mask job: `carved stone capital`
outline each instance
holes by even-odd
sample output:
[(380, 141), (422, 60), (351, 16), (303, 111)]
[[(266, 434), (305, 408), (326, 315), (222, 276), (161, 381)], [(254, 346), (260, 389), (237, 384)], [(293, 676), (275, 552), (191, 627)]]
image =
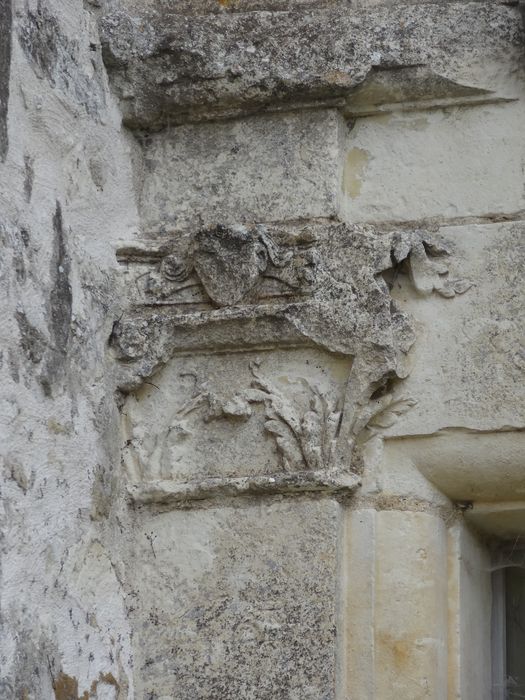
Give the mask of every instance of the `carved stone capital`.
[[(352, 449), (359, 434), (369, 423), (381, 427), (381, 414), (394, 415), (415, 405), (409, 400), (393, 407), (386, 389), (389, 381), (406, 375), (405, 358), (415, 338), (409, 318), (396, 305), (389, 292), (388, 275), (407, 271), (420, 294), (438, 293), (449, 298), (468, 289), (468, 282), (449, 279), (446, 246), (426, 231), (380, 231), (371, 227), (329, 222), (301, 226), (287, 225), (219, 226), (156, 242), (123, 246), (119, 252), (128, 290), (134, 301), (130, 313), (113, 328), (112, 347), (121, 366), (121, 388), (133, 396), (125, 407), (128, 462), (134, 475), (131, 493), (139, 500), (181, 501), (213, 495), (293, 491), (344, 491), (354, 488), (359, 480), (353, 470)], [(184, 471), (175, 483), (171, 478), (171, 459), (206, 462), (205, 452), (243, 432), (247, 440), (261, 433), (273, 441), (267, 461), (252, 473), (236, 456), (229, 457), (238, 467), (208, 465), (198, 480)], [(136, 427), (155, 409), (156, 389), (164, 401), (175, 403), (159, 422), (162, 426), (155, 438)], [(199, 447), (187, 448), (199, 431)]]

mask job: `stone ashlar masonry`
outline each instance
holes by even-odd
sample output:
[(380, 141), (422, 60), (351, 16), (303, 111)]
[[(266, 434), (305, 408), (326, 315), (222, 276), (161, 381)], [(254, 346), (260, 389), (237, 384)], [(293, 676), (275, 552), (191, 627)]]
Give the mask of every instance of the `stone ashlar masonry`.
[(0, 174), (2, 258), (1, 375), (0, 698), (32, 700), (491, 700), (494, 680), (491, 669), (491, 544), (525, 535), (523, 286), (525, 45), (520, 6), (510, 3), (263, 0), (0, 0)]

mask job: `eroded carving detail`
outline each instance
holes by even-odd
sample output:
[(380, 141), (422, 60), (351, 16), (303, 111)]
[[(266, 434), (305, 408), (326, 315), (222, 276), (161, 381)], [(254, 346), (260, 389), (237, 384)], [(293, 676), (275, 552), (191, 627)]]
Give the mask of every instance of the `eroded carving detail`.
[[(311, 384), (307, 379), (301, 377), (297, 380), (310, 392), (309, 410), (303, 413), (269, 380), (260, 371), (260, 360), (255, 360), (250, 363), (250, 369), (254, 378), (249, 388), (242, 391), (238, 391), (227, 397), (221, 397), (210, 389), (207, 381), (198, 382), (196, 375), (196, 390), (194, 394), (177, 413), (181, 418), (196, 410), (203, 409), (202, 419), (206, 423), (214, 420), (227, 419), (247, 421), (252, 415), (251, 404), (265, 404), (265, 430), (274, 438), (281, 460), (281, 468), (287, 472), (305, 469), (314, 471), (328, 469), (332, 466), (335, 453), (335, 444), (341, 416), (341, 407), (330, 407), (328, 399), (319, 387)], [(182, 424), (178, 423), (176, 428), (183, 430)]]
[(148, 500), (152, 492), (165, 494), (163, 500), (179, 501), (229, 489), (239, 493), (266, 490), (347, 490), (357, 483), (356, 475), (338, 468), (335, 459), (344, 390), (351, 363), (346, 357), (333, 358), (324, 352), (309, 347), (262, 353), (244, 352), (177, 357), (149, 384), (129, 397), (123, 409), (123, 457), (134, 495), (141, 500)]
[(282, 466), (285, 471), (302, 468), (312, 470), (329, 469), (333, 464), (337, 434), (342, 413), (340, 406), (330, 407), (327, 398), (317, 386), (313, 386), (304, 378), (300, 378), (311, 394), (309, 410), (301, 415), (293, 404), (267, 379), (260, 373), (258, 363), (253, 362), (250, 367), (255, 378), (252, 384), (252, 400), (261, 401), (265, 404), (266, 418), (265, 428), (274, 438), (281, 457)]
[(369, 418), (364, 429), (360, 435), (361, 442), (365, 442), (395, 424), (401, 416), (409, 411), (417, 405), (417, 400), (409, 397), (394, 398), (393, 393), (389, 393), (371, 402), (367, 411)]
[[(410, 320), (392, 298), (383, 272), (407, 270), (417, 292), (451, 297), (470, 288), (468, 281), (450, 278), (447, 262), (448, 248), (435, 236), (423, 231), (379, 231), (370, 226), (320, 223), (307, 226), (224, 226), (201, 230), (177, 243), (166, 241), (151, 260), (136, 250), (121, 255), (130, 267), (139, 266), (134, 280), (147, 279), (146, 293), (130, 316), (115, 327), (113, 345), (123, 363), (122, 388), (134, 389), (178, 352), (195, 349), (209, 351), (262, 347), (315, 346), (353, 359), (341, 401), (332, 404), (317, 387), (302, 379), (309, 394), (309, 407), (298, 409), (252, 360), (250, 367), (252, 376), (250, 387), (235, 385), (227, 397), (217, 395), (211, 382), (195, 378), (195, 392), (178, 412), (178, 421), (199, 410), (205, 425), (225, 418), (240, 423), (250, 420), (255, 405), (264, 405), (266, 434), (272, 436), (280, 458), (280, 469), (284, 475), (300, 472), (349, 474), (352, 451), (360, 435), (376, 432), (387, 422), (415, 404), (409, 400), (394, 405), (388, 395), (378, 402), (375, 398), (391, 379), (407, 376), (406, 356), (415, 339)], [(176, 296), (190, 286), (201, 290), (198, 304)]]
[(446, 298), (451, 298), (468, 290), (473, 284), (467, 279), (450, 279), (448, 266), (444, 261), (451, 251), (443, 244), (427, 234), (419, 231), (413, 232), (404, 232), (395, 236), (392, 251), (395, 262), (400, 263), (407, 261), (411, 280), (416, 290), (425, 295), (435, 292)]
[(242, 301), (251, 303), (264, 296), (286, 296), (312, 285), (315, 280), (314, 270), (316, 263), (315, 253), (309, 248), (315, 242), (304, 235), (293, 248), (278, 245), (264, 226), (258, 225), (253, 227), (239, 226), (218, 226), (212, 229), (201, 229), (183, 250), (165, 255), (156, 269), (146, 276), (144, 291), (150, 303), (167, 299), (174, 303), (181, 302), (180, 291), (202, 286), (206, 297), (215, 306), (222, 307), (235, 305)]

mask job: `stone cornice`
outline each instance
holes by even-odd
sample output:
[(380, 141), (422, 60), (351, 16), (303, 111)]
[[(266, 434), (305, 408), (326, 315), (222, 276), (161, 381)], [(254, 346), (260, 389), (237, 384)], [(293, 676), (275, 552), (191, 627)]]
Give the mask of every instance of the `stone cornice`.
[[(406, 356), (414, 340), (414, 330), (407, 315), (397, 306), (382, 273), (406, 270), (419, 294), (452, 297), (469, 289), (469, 281), (449, 278), (446, 246), (430, 233), (417, 230), (382, 231), (369, 226), (329, 222), (306, 225), (293, 224), (217, 226), (155, 240), (124, 244), (118, 254), (131, 307), (114, 327), (110, 344), (119, 367), (119, 387), (132, 396), (124, 412), (126, 427), (125, 451), (133, 478), (130, 494), (136, 502), (177, 503), (221, 496), (303, 492), (348, 493), (358, 486), (357, 474), (351, 469), (353, 448), (367, 425), (385, 426), (415, 405), (413, 399), (394, 400), (387, 386), (390, 380), (407, 376)], [(283, 452), (288, 453), (285, 435), (292, 431), (292, 443), (300, 446), (302, 455), (293, 469), (253, 475), (246, 473), (209, 478), (180, 478), (175, 481), (149, 472), (150, 457), (136, 458), (149, 438), (134, 432), (134, 414), (142, 386), (150, 385), (161, 392), (163, 370), (173, 358), (204, 356), (221, 354), (221, 375), (236, 356), (237, 369), (231, 384), (240, 383), (234, 394), (222, 395), (208, 378), (210, 367), (178, 369), (178, 378), (193, 377), (193, 392), (177, 410), (175, 423), (159, 439), (163, 445), (172, 433), (191, 434), (185, 419), (200, 414), (203, 425), (201, 439), (217, 422), (240, 426), (252, 418), (255, 406), (266, 406), (266, 428)], [(347, 369), (339, 400), (328, 396), (303, 376), (298, 380), (310, 395), (310, 409), (303, 415), (275, 385), (258, 353), (276, 354), (290, 348), (309, 348), (343, 360)], [(179, 386), (157, 400), (163, 403), (182, 393)]]
[(518, 56), (522, 46), (521, 20), (517, 8), (487, 2), (431, 3), (355, 9), (340, 6), (303, 11), (227, 13), (190, 17), (152, 9), (140, 16), (124, 9), (105, 16), (100, 25), (104, 56), (121, 107), (125, 124), (133, 128), (154, 128), (191, 121), (231, 117), (268, 110), (334, 106), (349, 114), (367, 112), (384, 103), (430, 101), (446, 104), (499, 99), (489, 91), (494, 87), (483, 67), (493, 58)]

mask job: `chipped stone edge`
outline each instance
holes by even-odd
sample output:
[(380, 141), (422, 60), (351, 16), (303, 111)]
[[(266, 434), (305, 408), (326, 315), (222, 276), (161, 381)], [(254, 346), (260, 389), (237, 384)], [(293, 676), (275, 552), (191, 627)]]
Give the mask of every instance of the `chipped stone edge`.
[[(470, 26), (476, 20), (495, 29), (489, 54), (521, 45), (522, 30), (513, 8), (476, 2), (450, 3), (443, 21), (437, 28), (431, 17), (440, 17), (444, 10), (438, 2), (432, 2), (425, 6), (355, 8), (350, 16), (344, 6), (315, 9), (312, 13), (280, 12), (240, 12), (227, 17), (215, 14), (183, 17), (178, 15), (146, 12), (138, 19), (120, 9), (101, 17), (100, 28), (104, 57), (115, 95), (119, 98), (125, 126), (134, 129), (154, 129), (188, 123), (249, 116), (260, 112), (291, 111), (322, 107), (340, 109), (347, 117), (393, 111), (401, 107), (396, 98), (391, 104), (392, 90), (383, 85), (381, 98), (366, 99), (363, 90), (378, 71), (388, 74), (421, 68), (422, 74), (410, 84), (402, 102), (409, 102), (408, 109), (417, 109), (420, 102), (436, 108), (451, 106), (497, 102), (509, 96), (494, 93), (488, 85), (466, 85), (462, 76), (446, 70), (451, 58), (471, 50), (462, 43), (460, 25)], [(305, 31), (316, 28), (319, 40), (310, 52), (308, 66), (297, 62), (297, 24)], [(398, 43), (398, 25), (412, 26), (410, 40)], [(284, 27), (289, 26), (291, 34), (276, 44), (274, 34)], [(422, 52), (421, 48), (431, 37), (433, 47), (432, 52)], [(339, 46), (339, 54), (332, 55), (332, 46)], [(377, 23), (383, 28), (380, 34), (374, 28)], [(355, 54), (349, 64), (347, 54)]]
[(329, 473), (322, 471), (302, 471), (288, 474), (278, 473), (261, 476), (222, 478), (218, 477), (181, 483), (170, 480), (160, 480), (129, 485), (127, 488), (130, 499), (137, 504), (177, 504), (182, 505), (187, 501), (191, 501), (236, 496), (288, 494), (306, 492), (317, 492), (331, 495), (351, 493), (360, 486), (360, 478), (352, 473)]

